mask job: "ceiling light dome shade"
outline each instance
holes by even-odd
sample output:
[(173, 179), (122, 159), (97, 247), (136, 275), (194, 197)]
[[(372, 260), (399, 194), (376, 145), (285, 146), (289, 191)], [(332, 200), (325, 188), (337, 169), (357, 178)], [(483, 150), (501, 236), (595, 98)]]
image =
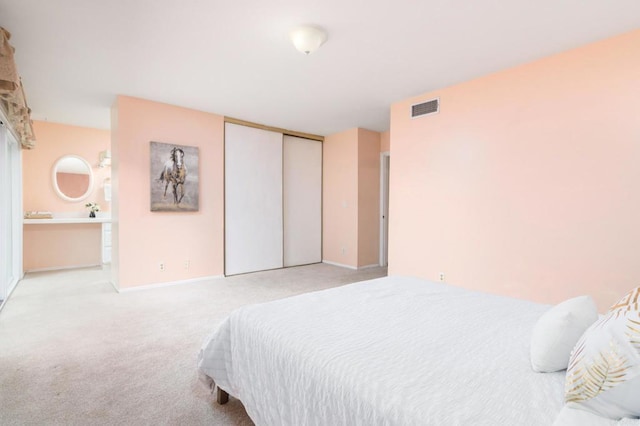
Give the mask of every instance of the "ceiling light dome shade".
[(327, 33), (323, 30), (317, 27), (311, 26), (301, 26), (294, 29), (290, 32), (290, 38), (297, 50), (303, 53), (308, 54), (313, 52), (319, 48), (327, 39)]

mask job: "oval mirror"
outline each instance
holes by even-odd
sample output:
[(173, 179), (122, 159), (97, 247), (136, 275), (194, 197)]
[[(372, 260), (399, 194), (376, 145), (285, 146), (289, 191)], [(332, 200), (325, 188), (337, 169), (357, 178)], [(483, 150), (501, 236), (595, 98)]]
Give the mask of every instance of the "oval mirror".
[(89, 196), (93, 188), (93, 173), (90, 165), (84, 158), (74, 155), (67, 155), (60, 158), (54, 165), (52, 178), (55, 191), (62, 199), (75, 202), (83, 200)]

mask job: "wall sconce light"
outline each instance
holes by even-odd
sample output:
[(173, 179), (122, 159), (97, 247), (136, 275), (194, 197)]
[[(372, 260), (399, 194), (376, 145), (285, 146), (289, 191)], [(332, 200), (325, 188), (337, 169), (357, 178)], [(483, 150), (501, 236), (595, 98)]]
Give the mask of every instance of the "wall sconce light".
[(111, 166), (111, 151), (109, 150), (104, 150), (106, 151), (101, 151), (99, 154), (99, 167), (102, 168), (109, 166)]
[(103, 181), (102, 185), (104, 193), (104, 197), (105, 201), (110, 202), (112, 198), (112, 189), (111, 178), (105, 178)]
[(316, 50), (327, 41), (328, 37), (326, 32), (318, 27), (306, 25), (294, 28), (290, 33), (290, 38), (297, 50), (308, 55)]

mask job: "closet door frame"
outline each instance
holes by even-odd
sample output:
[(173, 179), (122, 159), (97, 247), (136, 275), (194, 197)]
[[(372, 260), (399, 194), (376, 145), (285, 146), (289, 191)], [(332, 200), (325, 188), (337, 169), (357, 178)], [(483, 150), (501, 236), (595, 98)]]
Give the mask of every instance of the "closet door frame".
[[(223, 243), (224, 251), (223, 249), (224, 276), (236, 275), (234, 274), (229, 274), (227, 270), (227, 206), (226, 207), (227, 196), (226, 192), (227, 174), (226, 165), (227, 143), (226, 124), (233, 124), (280, 133), (282, 134), (282, 155), (284, 156), (284, 136), (292, 136), (319, 142), (323, 144), (324, 140), (323, 136), (308, 133), (293, 131), (281, 128), (259, 124), (230, 117), (224, 117), (225, 124), (223, 142), (224, 169), (223, 170), (223, 198), (225, 204), (223, 208), (224, 224)], [(319, 263), (322, 263), (323, 247), (323, 193), (322, 189), (323, 181), (323, 176), (324, 148), (322, 145), (321, 162), (321, 174), (320, 178), (321, 182), (320, 195), (320, 259)], [(286, 268), (284, 261), (285, 250), (284, 245), (284, 194), (282, 200), (282, 210), (283, 214), (282, 231), (282, 267), (272, 269)], [(282, 182), (282, 189), (284, 192), (284, 182)], [(282, 179), (284, 179), (284, 173), (282, 173)], [(283, 163), (285, 158), (282, 158)]]

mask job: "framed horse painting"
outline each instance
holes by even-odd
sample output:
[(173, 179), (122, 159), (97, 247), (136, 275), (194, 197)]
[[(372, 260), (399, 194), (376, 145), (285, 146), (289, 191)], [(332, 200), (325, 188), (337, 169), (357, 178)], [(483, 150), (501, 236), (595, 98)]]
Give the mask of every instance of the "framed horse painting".
[(199, 148), (151, 141), (150, 146), (150, 157), (151, 161), (150, 176), (150, 211), (178, 212), (199, 211)]

